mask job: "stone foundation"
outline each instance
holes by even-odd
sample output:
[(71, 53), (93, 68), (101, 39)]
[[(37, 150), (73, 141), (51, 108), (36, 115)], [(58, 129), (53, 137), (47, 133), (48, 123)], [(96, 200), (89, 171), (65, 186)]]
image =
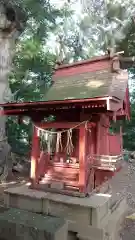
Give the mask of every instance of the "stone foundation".
[(95, 194), (92, 196), (85, 198), (81, 198), (68, 196), (46, 192), (42, 192), (30, 189), (26, 186), (19, 187), (6, 189), (4, 199), (6, 207), (14, 207), (19, 209), (23, 209), (31, 212), (40, 213), (53, 216), (67, 220), (68, 224), (68, 230), (70, 233), (67, 240), (76, 240), (77, 238), (81, 240), (107, 240), (105, 239), (113, 240), (117, 240), (116, 236), (119, 229), (119, 225), (125, 211), (127, 207), (126, 201), (124, 198), (117, 204), (115, 208), (111, 209), (111, 202), (112, 196), (108, 194)]
[(33, 239), (40, 240), (67, 240), (67, 224), (65, 220), (61, 218), (52, 217), (48, 216), (44, 216), (40, 214), (37, 214), (23, 210), (11, 208), (8, 211), (8, 209), (3, 211), (3, 213), (0, 213), (0, 237), (6, 240), (12, 239), (17, 240), (25, 239), (26, 240), (35, 240)]

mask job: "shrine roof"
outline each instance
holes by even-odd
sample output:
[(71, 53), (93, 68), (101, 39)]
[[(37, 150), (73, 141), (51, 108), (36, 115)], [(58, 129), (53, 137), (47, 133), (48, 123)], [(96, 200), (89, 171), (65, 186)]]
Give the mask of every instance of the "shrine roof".
[(110, 60), (110, 56), (108, 55), (102, 55), (100, 56), (96, 56), (86, 60), (77, 61), (72, 63), (65, 64), (59, 65), (58, 69), (69, 68), (73, 66), (75, 66), (87, 64), (99, 61), (108, 60)]
[(78, 74), (70, 76), (63, 76), (56, 79), (56, 77), (54, 82), (50, 88), (45, 96), (44, 100), (46, 101), (59, 100), (80, 99), (87, 99), (106, 96), (108, 95), (108, 89), (111, 83), (111, 74), (107, 71), (102, 71), (104, 72), (99, 71), (99, 72), (86, 73)]
[[(114, 111), (118, 110), (123, 103), (128, 85), (128, 75), (127, 70), (122, 70), (133, 66), (135, 60), (133, 57), (125, 58), (121, 57), (119, 58), (120, 64), (120, 71), (112, 72), (112, 60), (109, 55), (105, 55), (88, 60), (60, 66), (57, 68), (53, 76), (53, 84), (45, 95), (43, 101), (34, 102), (30, 102), (16, 103), (16, 102), (0, 104), (0, 106), (5, 110), (0, 112), (0, 114), (13, 115), (29, 115), (34, 112), (39, 110), (44, 111), (51, 113), (56, 110), (66, 109), (83, 108), (103, 108), (109, 110)], [(108, 105), (108, 99), (111, 103), (111, 105)]]
[(44, 97), (44, 101), (59, 101), (81, 99), (87, 99), (99, 97), (113, 96), (123, 100), (123, 96), (124, 97), (128, 81), (128, 77), (126, 73), (122, 76), (116, 73), (112, 73), (112, 61), (108, 55), (103, 56), (84, 61), (60, 66), (55, 72), (53, 76), (53, 81), (52, 85)]

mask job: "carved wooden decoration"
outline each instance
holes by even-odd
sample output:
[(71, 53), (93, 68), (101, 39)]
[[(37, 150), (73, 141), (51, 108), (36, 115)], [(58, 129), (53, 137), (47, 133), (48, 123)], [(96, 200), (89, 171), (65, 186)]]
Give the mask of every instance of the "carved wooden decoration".
[(114, 56), (112, 60), (112, 72), (119, 72), (120, 70), (120, 63), (119, 56)]

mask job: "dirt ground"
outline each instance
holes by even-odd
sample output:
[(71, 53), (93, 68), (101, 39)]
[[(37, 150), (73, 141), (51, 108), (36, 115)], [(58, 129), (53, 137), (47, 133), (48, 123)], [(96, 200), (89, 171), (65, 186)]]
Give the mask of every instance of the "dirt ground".
[(2, 206), (4, 203), (4, 190), (8, 188), (13, 187), (20, 186), (29, 182), (29, 174), (27, 173), (28, 174), (20, 173), (22, 174), (15, 172), (17, 173), (13, 173), (12, 176), (10, 176), (6, 182), (0, 183), (0, 205)]
[[(125, 162), (121, 171), (118, 173), (116, 175), (111, 181), (110, 179), (110, 184), (112, 189), (112, 193), (117, 195), (117, 198), (121, 197), (119, 196), (121, 195), (125, 195), (127, 199), (128, 207), (128, 212), (125, 214), (128, 216), (133, 213), (135, 213), (135, 160), (131, 161), (133, 162), (127, 163)], [(129, 220), (125, 218), (124, 220), (123, 218), (123, 222), (121, 226), (120, 236), (120, 240), (135, 240), (135, 221)]]
[[(133, 163), (124, 163), (122, 170), (118, 173), (116, 175), (113, 179), (109, 181), (113, 195), (118, 198), (122, 194), (126, 195), (129, 208), (127, 215), (132, 214), (130, 213), (135, 213), (135, 160), (131, 162)], [(29, 180), (28, 173), (26, 174), (14, 173), (12, 177), (5, 183), (0, 184), (0, 204), (2, 207), (3, 203), (4, 189), (21, 185), (28, 182)], [(121, 240), (135, 240), (135, 221), (127, 220), (125, 217), (121, 226), (120, 237)]]

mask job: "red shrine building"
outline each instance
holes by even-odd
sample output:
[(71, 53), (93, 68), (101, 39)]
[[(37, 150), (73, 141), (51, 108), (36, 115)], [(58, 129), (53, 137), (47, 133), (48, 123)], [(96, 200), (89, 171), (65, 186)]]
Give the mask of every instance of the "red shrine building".
[(67, 65), (61, 65), (54, 72), (52, 85), (45, 96), (44, 101), (19, 103), (10, 103), (1, 105), (5, 115), (18, 115), (19, 119), (25, 116), (30, 117), (33, 123), (33, 134), (31, 160), (31, 171), (30, 175), (31, 183), (31, 188), (37, 189), (45, 191), (57, 192), (70, 195), (87, 195), (96, 189), (108, 178), (112, 177), (116, 171), (120, 169), (123, 157), (122, 128), (120, 125), (116, 133), (109, 131), (113, 123), (117, 123), (123, 119), (130, 119), (130, 108), (128, 82), (128, 73), (125, 66), (126, 59), (119, 56), (112, 58), (108, 55), (97, 57), (86, 61), (82, 61)]

